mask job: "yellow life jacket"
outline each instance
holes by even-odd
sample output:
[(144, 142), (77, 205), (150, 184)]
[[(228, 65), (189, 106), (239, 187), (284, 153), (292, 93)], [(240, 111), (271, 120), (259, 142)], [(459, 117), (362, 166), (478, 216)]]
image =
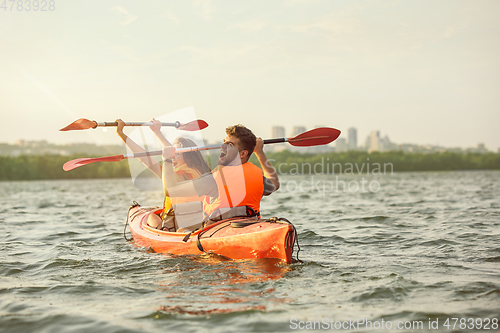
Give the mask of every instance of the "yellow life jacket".
[[(174, 171), (178, 177), (178, 181), (192, 180), (197, 178), (202, 175), (197, 169), (191, 168), (185, 164), (175, 166)], [(164, 213), (166, 213), (172, 206), (180, 203), (196, 201), (203, 201), (203, 199), (196, 195), (189, 197), (173, 197), (165, 196), (164, 205), (163, 204)]]

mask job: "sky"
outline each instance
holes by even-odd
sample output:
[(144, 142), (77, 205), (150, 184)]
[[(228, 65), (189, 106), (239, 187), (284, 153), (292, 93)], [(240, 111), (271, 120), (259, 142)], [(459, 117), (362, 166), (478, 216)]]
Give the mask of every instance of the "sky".
[(12, 143), (17, 140), (44, 140), (59, 144), (79, 142), (102, 144), (122, 143), (112, 129), (63, 132), (57, 131), (80, 117), (100, 121), (148, 121), (181, 109), (194, 108), (195, 117), (207, 121), (210, 126), (201, 133), (208, 143), (225, 138), (225, 127), (238, 123), (248, 126), (258, 136), (270, 138), (272, 126), (283, 125), (288, 136), (294, 126), (339, 128), (347, 139), (347, 128), (356, 127), (360, 144), (373, 129), (397, 143), (426, 144), (465, 148), (484, 143), (489, 150), (497, 151), (500, 147), (500, 19), (500, 0), (391, 1), (316, 1), (312, 0), (234, 1), (201, 0), (185, 1), (149, 1), (105, 0), (67, 1), (55, 0), (50, 10), (28, 10), (27, 1), (6, 1), (0, 12), (0, 142)]

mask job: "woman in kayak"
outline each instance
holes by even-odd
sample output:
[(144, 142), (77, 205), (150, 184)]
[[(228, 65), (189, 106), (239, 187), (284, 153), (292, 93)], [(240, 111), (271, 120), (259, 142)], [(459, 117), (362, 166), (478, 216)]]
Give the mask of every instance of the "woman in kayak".
[[(194, 152), (177, 153), (172, 157), (171, 162), (174, 168), (176, 180), (181, 182), (183, 181), (196, 179), (203, 174), (211, 172), (210, 168), (199, 151), (192, 151)], [(123, 132), (125, 124), (121, 119), (117, 119), (117, 134), (131, 151), (133, 153), (145, 152), (146, 150), (136, 143)], [(170, 197), (165, 189), (166, 196), (164, 202), (162, 216), (175, 204), (194, 201), (203, 201), (203, 198), (195, 195), (184, 197)], [(162, 179), (162, 166), (156, 161), (149, 157), (137, 158), (157, 176)], [(161, 132), (161, 121), (153, 119), (152, 122), (155, 124), (150, 128), (161, 143), (163, 147), (171, 147), (172, 145)], [(174, 140), (174, 148), (192, 147), (197, 145), (191, 140), (183, 137), (179, 137)], [(147, 224), (154, 228), (158, 228), (162, 223), (162, 218), (155, 214), (150, 214)], [(174, 231), (174, 225), (167, 225), (166, 228), (170, 231)]]

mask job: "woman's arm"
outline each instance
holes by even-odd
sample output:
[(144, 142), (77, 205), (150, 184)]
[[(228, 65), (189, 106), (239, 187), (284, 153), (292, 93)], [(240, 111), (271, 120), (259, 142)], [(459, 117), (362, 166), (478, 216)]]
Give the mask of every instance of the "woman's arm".
[[(117, 119), (117, 129), (116, 131), (118, 135), (126, 145), (132, 153), (146, 152), (146, 150), (135, 142), (122, 131), (125, 125), (121, 119)], [(156, 162), (152, 157), (146, 156), (148, 157), (139, 157), (138, 160), (140, 161), (157, 176), (162, 179), (162, 173), (161, 168), (158, 162)]]
[(165, 137), (161, 131), (162, 124), (160, 121), (153, 118), (151, 121), (155, 124), (154, 125), (150, 127), (150, 128), (158, 139), (162, 145), (162, 147), (172, 146), (172, 145)]

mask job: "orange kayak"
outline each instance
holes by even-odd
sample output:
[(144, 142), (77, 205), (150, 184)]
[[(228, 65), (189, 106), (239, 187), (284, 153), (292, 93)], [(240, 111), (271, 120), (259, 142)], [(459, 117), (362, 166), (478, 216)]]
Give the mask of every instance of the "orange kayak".
[(190, 234), (163, 231), (152, 228), (147, 224), (148, 216), (157, 212), (159, 208), (144, 208), (140, 206), (130, 208), (128, 215), (128, 224), (135, 244), (142, 247), (148, 247), (158, 253), (166, 253), (178, 255), (191, 254), (200, 254), (204, 252), (215, 253), (233, 259), (252, 259), (271, 258), (280, 259), (288, 263), (292, 263), (293, 247), (297, 238), (295, 227), (289, 222), (284, 219), (259, 220), (239, 217), (219, 221), (194, 232)]

